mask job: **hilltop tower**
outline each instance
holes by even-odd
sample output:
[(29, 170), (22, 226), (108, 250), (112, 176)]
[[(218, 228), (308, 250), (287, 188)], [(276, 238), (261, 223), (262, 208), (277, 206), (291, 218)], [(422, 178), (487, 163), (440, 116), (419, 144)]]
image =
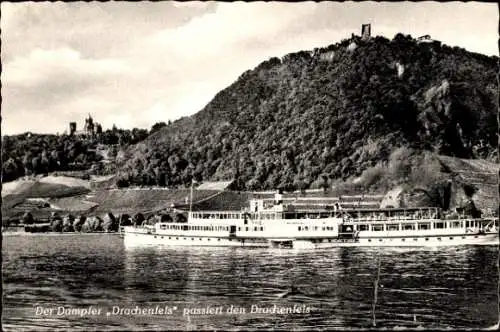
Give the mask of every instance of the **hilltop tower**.
[(88, 119), (87, 117), (85, 120), (84, 132), (86, 135), (93, 136), (95, 133), (95, 128), (94, 123), (92, 118), (89, 113)]
[(371, 36), (371, 24), (362, 24), (362, 40), (368, 40)]
[(77, 127), (77, 126), (76, 122), (70, 122), (69, 125), (69, 135), (72, 136), (75, 134)]

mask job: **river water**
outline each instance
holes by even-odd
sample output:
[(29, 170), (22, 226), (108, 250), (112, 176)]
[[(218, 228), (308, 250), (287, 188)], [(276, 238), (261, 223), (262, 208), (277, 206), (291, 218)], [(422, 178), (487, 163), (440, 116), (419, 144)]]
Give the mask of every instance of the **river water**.
[[(3, 236), (3, 326), (5, 330), (162, 330), (191, 330), (280, 329), (285, 330), (371, 328), (373, 323), (374, 282), (377, 275), (377, 256), (380, 260), (380, 278), (374, 314), (377, 328), (488, 328), (498, 323), (498, 247), (473, 246), (430, 248), (339, 248), (324, 250), (259, 249), (237, 248), (179, 248), (157, 247), (126, 248), (119, 236), (110, 234), (58, 235), (37, 234)], [(292, 284), (299, 288), (299, 293), (284, 295)]]

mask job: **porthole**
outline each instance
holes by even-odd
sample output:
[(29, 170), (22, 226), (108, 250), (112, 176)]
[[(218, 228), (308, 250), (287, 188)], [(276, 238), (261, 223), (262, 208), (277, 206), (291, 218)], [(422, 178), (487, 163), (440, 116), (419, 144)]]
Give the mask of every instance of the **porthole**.
[(400, 240), (403, 242), (406, 240), (403, 238)]
[(382, 242), (384, 240), (380, 239), (379, 238), (379, 242)]
[(416, 238), (412, 239), (415, 241), (418, 241), (418, 239)]
[(466, 237), (464, 236), (462, 236), (462, 239), (466, 239)]
[(474, 238), (478, 238), (477, 234), (476, 236), (475, 234)]
[(455, 239), (453, 237), (449, 237), (450, 241), (451, 240)]
[(371, 239), (368, 239), (368, 242), (371, 242)]
[(202, 241), (202, 238), (199, 238), (200, 241)]
[(429, 241), (429, 238), (425, 238), (425, 241)]
[(218, 238), (217, 241), (220, 241), (220, 238)]
[(438, 236), (437, 240), (441, 241), (441, 238), (439, 237)]
[(155, 238), (157, 238), (156, 234), (154, 237)]
[(192, 241), (194, 241), (194, 238), (191, 238)]
[(165, 237), (161, 236), (161, 240), (162, 239)]
[(178, 236), (177, 238), (176, 236), (176, 240), (179, 240)]

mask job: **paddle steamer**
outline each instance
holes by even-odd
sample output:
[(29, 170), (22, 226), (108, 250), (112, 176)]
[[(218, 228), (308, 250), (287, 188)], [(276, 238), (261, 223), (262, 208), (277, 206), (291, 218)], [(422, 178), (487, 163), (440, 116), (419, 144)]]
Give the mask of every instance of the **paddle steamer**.
[(268, 206), (261, 200), (251, 200), (249, 209), (241, 211), (188, 211), (187, 223), (159, 222), (154, 225), (132, 226), (123, 227), (124, 240), (126, 245), (158, 244), (184, 246), (228, 246), (306, 248), (323, 248), (343, 246), (427, 246), (458, 245), (499, 245), (499, 235), (498, 218), (484, 219), (470, 218), (444, 219), (439, 208), (375, 209), (359, 209), (345, 210), (333, 205), (332, 209), (316, 210), (300, 210), (291, 205), (284, 205), (277, 199), (275, 204)]

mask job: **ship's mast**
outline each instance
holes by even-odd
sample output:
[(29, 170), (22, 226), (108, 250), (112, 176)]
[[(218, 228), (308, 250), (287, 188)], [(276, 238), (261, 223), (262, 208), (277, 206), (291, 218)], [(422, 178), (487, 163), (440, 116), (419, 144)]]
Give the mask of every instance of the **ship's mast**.
[(189, 208), (189, 212), (188, 217), (191, 213), (192, 209), (193, 191), (193, 185), (194, 181), (192, 179), (191, 183), (190, 192), (190, 199)]

